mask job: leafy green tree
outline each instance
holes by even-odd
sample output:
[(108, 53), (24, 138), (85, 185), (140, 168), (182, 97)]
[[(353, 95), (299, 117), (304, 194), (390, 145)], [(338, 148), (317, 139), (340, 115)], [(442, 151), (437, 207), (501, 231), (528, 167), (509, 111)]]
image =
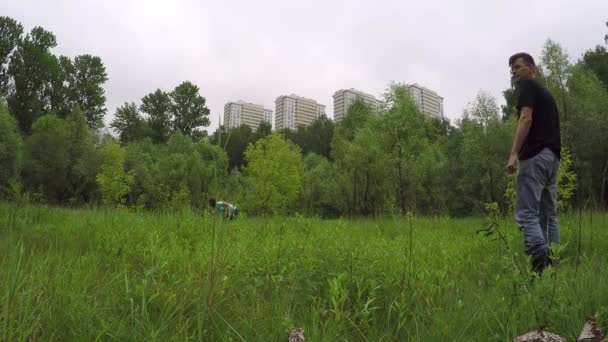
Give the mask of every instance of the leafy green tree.
[(65, 118), (72, 113), (72, 111), (77, 105), (72, 94), (71, 88), (74, 83), (73, 77), (75, 73), (72, 61), (67, 56), (61, 56), (58, 58), (59, 70), (50, 81), (51, 85), (50, 107), (52, 112), (61, 118)]
[(302, 188), (300, 192), (299, 206), (307, 215), (333, 216), (337, 216), (339, 211), (334, 200), (333, 192), (337, 186), (331, 162), (326, 158), (311, 152), (304, 157), (303, 162), (304, 170), (302, 180)]
[(443, 178), (445, 186), (448, 191), (446, 192), (447, 210), (450, 215), (460, 217), (470, 214), (472, 210), (472, 205), (470, 201), (464, 201), (466, 194), (463, 182), (461, 180), (467, 172), (462, 161), (462, 150), (464, 139), (461, 121), (458, 125), (451, 127), (447, 134), (446, 151), (448, 159), (447, 162), (447, 175)]
[(228, 166), (230, 170), (234, 168), (239, 168), (243, 166), (245, 162), (244, 153), (249, 145), (256, 142), (258, 137), (262, 136), (254, 133), (248, 125), (242, 125), (236, 128), (232, 128), (228, 129), (224, 126), (219, 127), (212, 135), (210, 141), (214, 144), (219, 146), (225, 150), (228, 156), (229, 160)]
[(7, 68), (11, 55), (19, 43), (23, 32), (23, 26), (12, 18), (4, 16), (0, 16), (0, 97), (8, 97), (8, 91), (9, 77)]
[(24, 171), (26, 189), (42, 193), (49, 202), (61, 204), (67, 203), (74, 204), (80, 204), (93, 200), (96, 188), (95, 177), (99, 170), (100, 160), (95, 147), (95, 141), (80, 110), (77, 106), (64, 120), (52, 114), (41, 117), (35, 122), (32, 128), (32, 134), (27, 138)]
[(95, 142), (84, 116), (77, 105), (66, 119), (70, 131), (68, 152), (69, 164), (67, 175), (68, 185), (67, 183), (66, 195), (72, 204), (79, 204), (88, 202), (92, 200), (96, 186), (96, 176), (100, 169), (101, 159), (96, 149)]
[(571, 137), (571, 133), (572, 127), (575, 123), (570, 119), (570, 105), (568, 95), (567, 83), (572, 73), (572, 65), (568, 55), (561, 45), (551, 40), (547, 40), (541, 53), (539, 68), (541, 79), (553, 95), (557, 103), (561, 118), (561, 128), (564, 136), (562, 137), (563, 145), (571, 149), (573, 143)]
[(577, 183), (577, 179), (573, 169), (572, 157), (568, 150), (564, 149), (561, 152), (560, 166), (558, 172), (557, 181), (558, 209), (563, 210), (570, 208), (570, 200), (576, 191)]
[(268, 122), (262, 121), (258, 127), (255, 131), (254, 137), (254, 141), (256, 141), (271, 134), (272, 134), (272, 124)]
[(274, 214), (283, 212), (292, 201), (296, 200), (301, 186), (302, 178), (302, 162), (300, 148), (287, 141), (279, 134), (275, 133), (256, 142), (248, 147), (245, 153), (247, 164), (245, 169), (246, 179), (250, 187), (250, 192), (247, 197), (247, 202), (244, 206), (256, 213), (265, 213)]
[(125, 162), (125, 170), (133, 174), (134, 178), (134, 183), (130, 191), (127, 196), (127, 203), (134, 206), (155, 211), (159, 211), (168, 205), (169, 195), (160, 172), (159, 162), (163, 155), (162, 146), (154, 143), (148, 138), (138, 141), (132, 142), (126, 145)]
[(57, 83), (57, 79), (61, 79), (61, 67), (57, 58), (50, 53), (50, 49), (56, 46), (56, 40), (54, 34), (36, 26), (25, 38), (20, 41), (11, 57), (8, 69), (8, 74), (11, 80), (7, 98), (10, 112), (16, 119), (21, 130), (28, 133), (33, 123), (38, 117), (47, 113), (51, 110), (51, 99), (55, 90), (52, 85)]
[(416, 193), (420, 191), (414, 187), (419, 184), (413, 177), (415, 175), (414, 171), (420, 151), (428, 145), (428, 141), (425, 135), (424, 117), (416, 107), (411, 99), (407, 88), (399, 85), (392, 85), (389, 91), (385, 96), (388, 101), (388, 111), (379, 119), (378, 136), (382, 139), (383, 149), (392, 162), (390, 168), (396, 191), (396, 198), (399, 211), (403, 213), (416, 208)]
[(125, 201), (125, 197), (129, 192), (134, 182), (134, 177), (132, 172), (125, 172), (124, 167), (125, 151), (116, 141), (110, 141), (103, 146), (101, 150), (103, 161), (101, 167), (101, 171), (96, 178), (102, 198), (102, 203), (106, 205), (122, 205)]
[(331, 156), (334, 161), (336, 180), (338, 189), (335, 194), (335, 201), (342, 214), (356, 215), (359, 201), (357, 187), (360, 176), (355, 168), (350, 163), (351, 159), (347, 158), (347, 152), (350, 150), (355, 138), (356, 130), (361, 127), (365, 126), (372, 116), (372, 109), (362, 100), (358, 97), (348, 109), (346, 115), (341, 121), (336, 124), (331, 144)]
[(0, 97), (0, 199), (10, 194), (11, 185), (19, 180), (19, 174), (21, 170), (21, 162), (22, 144), (21, 137), (18, 131), (15, 120), (9, 114), (4, 100)]
[(226, 198), (236, 203), (245, 203), (246, 199), (246, 195), (249, 190), (247, 182), (245, 177), (239, 169), (235, 168), (230, 170), (230, 172), (223, 180), (221, 187), (218, 191), (210, 193), (216, 198), (222, 197), (222, 194)]
[(344, 156), (342, 159), (342, 165), (353, 174), (352, 181), (353, 179), (352, 188), (353, 198), (352, 209), (353, 213), (365, 216), (379, 215), (388, 211), (386, 206), (387, 200), (391, 199), (388, 190), (389, 168), (388, 157), (381, 142), (378, 138), (377, 123), (373, 117), (367, 125), (357, 130), (353, 141), (347, 145)]
[(165, 188), (165, 190), (168, 194), (170, 203), (174, 203), (173, 197), (178, 196), (182, 186), (188, 183), (188, 177), (191, 166), (191, 157), (194, 152), (191, 139), (180, 132), (175, 132), (170, 138), (163, 150), (163, 154), (159, 161), (159, 166), (161, 178)]
[(380, 122), (374, 116), (374, 112), (360, 97), (349, 107), (346, 117), (337, 124), (335, 130), (332, 141), (332, 156), (336, 164), (335, 173), (338, 185), (336, 191), (336, 203), (342, 214), (357, 215), (376, 215), (387, 210), (386, 203), (390, 196), (386, 189), (388, 174), (388, 165), (385, 151), (378, 134)]
[(438, 141), (430, 143), (422, 148), (417, 155), (413, 173), (416, 185), (415, 204), (418, 212), (428, 215), (445, 212), (445, 210), (448, 206), (445, 199), (448, 187), (443, 180), (448, 176), (447, 166), (448, 160), (443, 142)]
[(26, 139), (26, 146), (27, 156), (25, 160), (24, 171), (26, 182), (26, 187), (35, 192), (40, 192), (50, 203), (61, 203), (65, 201), (67, 196), (68, 182), (68, 176), (70, 168), (71, 131), (69, 123), (55, 115), (50, 114), (41, 117), (32, 125), (32, 134)]
[(187, 182), (182, 182), (180, 185), (178, 190), (172, 193), (170, 205), (170, 208), (175, 211), (186, 209), (191, 207), (191, 197), (190, 192), (186, 183)]
[(601, 82), (602, 82), (605, 89), (608, 89), (608, 50), (603, 46), (597, 45), (594, 50), (589, 50), (584, 53), (583, 58), (583, 62), (586, 67), (593, 71)]
[(49, 51), (58, 45), (54, 34), (40, 27), (36, 27), (22, 39), (23, 27), (12, 19), (0, 16), (0, 94), (7, 96), (10, 112), (17, 120), (22, 131), (29, 132), (32, 124), (39, 116), (52, 112), (63, 118), (70, 114), (74, 106), (79, 106), (91, 128), (99, 128), (103, 126), (103, 117), (106, 111), (103, 85), (107, 79), (107, 73), (99, 57), (88, 55), (77, 56), (73, 62), (67, 57), (63, 56), (58, 58)]
[(142, 98), (142, 103), (139, 110), (147, 115), (146, 122), (150, 128), (153, 141), (157, 143), (165, 143), (168, 139), (172, 131), (171, 99), (169, 95), (158, 88), (156, 91), (147, 95)]
[(151, 131), (146, 122), (139, 112), (136, 104), (132, 102), (133, 103), (126, 103), (117, 109), (113, 120), (110, 125), (119, 135), (120, 141), (124, 144), (134, 141), (140, 140), (147, 136), (151, 135)]
[(191, 138), (186, 136), (176, 131), (170, 138), (166, 145), (156, 145), (147, 139), (128, 144), (125, 165), (126, 169), (133, 172), (135, 178), (135, 182), (127, 198), (127, 204), (154, 210), (184, 208), (187, 198), (187, 206), (198, 208), (206, 206), (208, 198), (218, 193), (221, 189), (227, 175), (227, 156), (220, 148), (205, 141), (192, 142)]
[(106, 102), (105, 91), (103, 86), (108, 79), (105, 67), (99, 57), (86, 54), (75, 57), (69, 78), (70, 83), (69, 88), (69, 95), (73, 104), (79, 106), (83, 113), (89, 127), (93, 129), (97, 129), (103, 127), (103, 118), (107, 110), (105, 107)]
[(300, 126), (294, 131), (287, 129), (282, 131), (286, 138), (299, 146), (304, 154), (311, 153), (311, 152), (325, 157), (330, 159), (331, 153), (331, 143), (333, 138), (334, 128), (334, 123), (324, 115), (315, 120), (308, 126)]
[(569, 91), (569, 100), (572, 105), (570, 116), (569, 130), (566, 132), (573, 161), (573, 169), (578, 177), (577, 197), (582, 201), (588, 198), (597, 199), (602, 199), (602, 188), (606, 181), (608, 164), (608, 137), (605, 133), (608, 129), (608, 93), (596, 75), (583, 65), (577, 64), (572, 69), (572, 74), (567, 84)]
[(223, 190), (227, 181), (228, 173), (228, 155), (219, 147), (204, 140), (194, 143), (194, 154), (195, 166), (190, 174), (190, 178), (189, 183), (193, 194), (192, 205), (196, 207), (205, 207), (209, 197), (217, 197), (218, 192)]
[(503, 96), (505, 100), (506, 104), (501, 106), (502, 111), (503, 115), (502, 117), (503, 121), (506, 121), (513, 117), (517, 116), (516, 108), (517, 100), (517, 95), (514, 86), (503, 91)]
[(346, 115), (340, 122), (335, 125), (335, 130), (332, 142), (332, 152), (340, 152), (338, 151), (334, 151), (339, 144), (343, 142), (353, 141), (358, 128), (363, 127), (371, 118), (373, 114), (372, 110), (361, 98), (357, 98), (349, 107)]
[[(384, 163), (385, 167), (379, 169), (374, 173), (379, 180), (373, 183), (380, 185), (381, 193), (375, 201), (380, 203), (384, 202), (382, 212), (404, 213), (411, 211), (427, 214), (445, 211), (447, 207), (446, 194), (450, 188), (444, 179), (449, 178), (447, 150), (448, 133), (451, 128), (448, 120), (429, 116), (420, 112), (410, 97), (408, 89), (400, 84), (391, 84), (385, 97), (387, 104), (383, 112), (378, 116), (370, 120), (371, 136), (376, 138), (380, 145), (377, 154), (384, 157), (378, 157), (378, 163)], [(363, 145), (373, 146), (375, 141), (370, 141)], [(382, 183), (385, 178), (388, 182)]]
[(183, 134), (191, 137), (199, 132), (201, 127), (206, 127), (210, 124), (209, 117), (210, 112), (206, 105), (206, 99), (199, 94), (199, 87), (188, 81), (185, 81), (176, 87), (169, 95), (172, 101), (171, 110), (173, 117), (173, 125), (174, 129), (179, 131)]
[(508, 205), (503, 197), (507, 184), (507, 177), (504, 169), (505, 159), (511, 146), (514, 120), (504, 122), (500, 119), (499, 110), (494, 99), (488, 94), (481, 92), (467, 110), (461, 123), (463, 135), (463, 139), (461, 155), (463, 166), (467, 171), (461, 179), (460, 185), (464, 190), (464, 200), (473, 208), (480, 209), (480, 204), (488, 202), (497, 202), (504, 206)]
[(205, 206), (209, 197), (213, 197), (220, 189), (227, 172), (227, 156), (220, 148), (205, 141), (194, 142), (188, 137), (177, 132), (170, 138), (165, 157), (161, 161), (161, 174), (166, 175), (164, 178), (165, 182), (172, 191), (172, 198), (181, 191), (184, 185), (189, 193), (189, 203), (192, 207), (201, 208)]

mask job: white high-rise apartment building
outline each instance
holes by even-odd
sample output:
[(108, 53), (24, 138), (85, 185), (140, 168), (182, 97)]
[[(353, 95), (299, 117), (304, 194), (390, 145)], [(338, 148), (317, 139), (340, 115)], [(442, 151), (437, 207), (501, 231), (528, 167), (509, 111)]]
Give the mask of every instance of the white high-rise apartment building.
[(299, 126), (308, 126), (318, 118), (323, 115), (325, 115), (325, 105), (319, 104), (315, 100), (298, 96), (294, 94), (289, 95), (283, 95), (278, 97), (275, 102), (276, 107), (275, 112), (275, 129), (280, 130), (278, 129), (288, 128), (294, 130)]
[(351, 88), (352, 89), (342, 89), (335, 92), (333, 96), (334, 104), (334, 121), (338, 122), (343, 119), (346, 115), (349, 107), (354, 103), (356, 98), (359, 97), (363, 99), (373, 110), (377, 110), (381, 107), (382, 102), (376, 99), (373, 95), (362, 92)]
[(246, 102), (238, 100), (240, 101), (226, 103), (224, 107), (224, 125), (229, 128), (236, 128), (244, 124), (249, 126), (255, 131), (262, 122), (272, 123), (272, 110), (266, 109), (261, 105)]
[(409, 90), (411, 98), (421, 112), (434, 117), (441, 118), (444, 116), (443, 102), (443, 98), (434, 91), (420, 85), (416, 83), (407, 86)]

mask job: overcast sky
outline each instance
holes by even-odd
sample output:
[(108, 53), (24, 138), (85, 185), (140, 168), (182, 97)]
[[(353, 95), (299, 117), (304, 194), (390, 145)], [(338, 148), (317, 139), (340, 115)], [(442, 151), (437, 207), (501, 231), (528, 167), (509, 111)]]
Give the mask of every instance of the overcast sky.
[(199, 86), (211, 112), (211, 130), (216, 128), (225, 102), (239, 99), (261, 104), (274, 111), (274, 100), (280, 95), (293, 93), (314, 99), (327, 106), (327, 115), (333, 116), (332, 94), (337, 90), (351, 87), (376, 95), (383, 93), (390, 81), (421, 84), (436, 91), (444, 98), (445, 114), (453, 120), (461, 116), (463, 109), (481, 89), (491, 92), (502, 103), (501, 91), (509, 84), (507, 59), (514, 52), (527, 51), (537, 58), (547, 37), (557, 41), (577, 60), (585, 50), (603, 42), (608, 16), (608, 0), (530, 0), (498, 1), (376, 0), (372, 1), (290, 0), (146, 1), (111, 0), (95, 1), (69, 0), (38, 1), (30, 0), (0, 0), (0, 14), (12, 17), (23, 24), (28, 32), (33, 26), (41, 26), (55, 33), (59, 44), (54, 53), (71, 57), (86, 53), (101, 56), (110, 78), (105, 86), (108, 112), (105, 122), (109, 123), (117, 107), (126, 101), (139, 103), (142, 97), (158, 88), (169, 91), (184, 80), (190, 80)]

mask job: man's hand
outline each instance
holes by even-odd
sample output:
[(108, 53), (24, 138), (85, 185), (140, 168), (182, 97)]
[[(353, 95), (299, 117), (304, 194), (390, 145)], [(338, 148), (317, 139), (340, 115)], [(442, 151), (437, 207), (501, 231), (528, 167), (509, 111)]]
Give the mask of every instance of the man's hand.
[(531, 107), (523, 106), (520, 112), (520, 116), (518, 122), (508, 162), (505, 168), (508, 173), (511, 174), (515, 173), (518, 167), (518, 154), (529, 132), (532, 122), (533, 111)]
[(509, 159), (507, 164), (506, 167), (506, 171), (510, 174), (512, 174), (516, 172), (518, 165), (518, 158), (517, 154), (511, 153), (510, 154)]

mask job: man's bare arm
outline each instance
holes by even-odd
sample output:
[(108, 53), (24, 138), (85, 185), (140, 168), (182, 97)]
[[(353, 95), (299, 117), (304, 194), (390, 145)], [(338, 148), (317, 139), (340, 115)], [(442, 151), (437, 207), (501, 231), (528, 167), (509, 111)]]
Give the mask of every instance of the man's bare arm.
[(518, 155), (519, 152), (529, 132), (532, 122), (532, 116), (533, 110), (529, 107), (522, 107), (516, 130), (515, 136), (513, 142), (512, 148), (510, 154), (513, 155)]

